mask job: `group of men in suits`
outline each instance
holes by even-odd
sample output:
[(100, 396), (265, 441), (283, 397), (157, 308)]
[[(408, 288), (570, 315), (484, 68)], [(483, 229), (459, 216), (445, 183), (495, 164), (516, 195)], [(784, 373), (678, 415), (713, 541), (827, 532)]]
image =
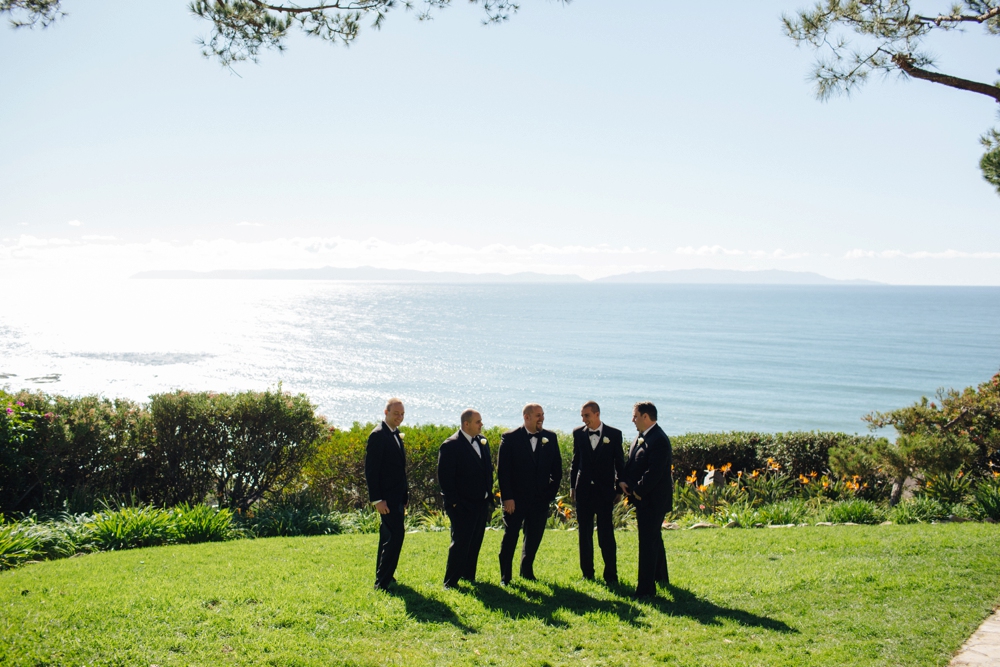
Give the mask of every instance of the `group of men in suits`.
[[(671, 445), (668, 437), (657, 424), (657, 408), (650, 402), (635, 403), (632, 420), (639, 432), (625, 457), (622, 431), (601, 422), (599, 404), (589, 400), (581, 409), (582, 426), (573, 431), (573, 458), (571, 466), (571, 496), (577, 511), (580, 566), (584, 578), (594, 579), (594, 521), (604, 563), (603, 578), (610, 587), (618, 585), (617, 558), (613, 511), (623, 494), (635, 507), (639, 541), (638, 581), (634, 597), (654, 597), (657, 583), (669, 584), (661, 526), (667, 512), (672, 509)], [(504, 531), (499, 556), (501, 586), (512, 582), (513, 562), (519, 536), (524, 534), (518, 575), (525, 580), (535, 580), (533, 565), (562, 477), (562, 458), (555, 433), (544, 429), (544, 409), (533, 402), (523, 408), (523, 425), (502, 435), (497, 456), (496, 474), (503, 508)], [(494, 468), (489, 443), (482, 435), (483, 422), (480, 412), (469, 408), (461, 414), (459, 430), (441, 444), (438, 461), (438, 480), (452, 529), (443, 586), (453, 588), (462, 580), (475, 583), (480, 549), (493, 509)], [(394, 397), (387, 402), (384, 419), (369, 435), (365, 465), (370, 500), (382, 517), (376, 564), (375, 588), (384, 590), (393, 582), (405, 533), (403, 518), (408, 497), (405, 448), (398, 428), (404, 417), (403, 403)]]

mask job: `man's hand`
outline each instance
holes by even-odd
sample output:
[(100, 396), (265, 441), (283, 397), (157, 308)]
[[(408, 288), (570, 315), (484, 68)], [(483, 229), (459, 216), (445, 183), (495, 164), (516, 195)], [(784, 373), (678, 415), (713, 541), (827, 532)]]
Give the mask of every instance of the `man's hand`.
[(570, 494), (571, 500), (575, 502), (576, 498), (576, 496), (575, 489), (571, 489), (570, 492)]
[(390, 512), (389, 508), (386, 502), (383, 500), (375, 504), (375, 508), (379, 514), (385, 515)]
[(619, 486), (624, 494), (629, 494), (629, 490), (628, 486), (626, 482), (623, 481), (619, 483)]
[(632, 496), (637, 500), (641, 501), (641, 495), (640, 497), (637, 493), (633, 493)]
[(508, 500), (503, 502), (503, 509), (504, 513), (508, 514), (512, 514), (515, 510), (515, 500)]

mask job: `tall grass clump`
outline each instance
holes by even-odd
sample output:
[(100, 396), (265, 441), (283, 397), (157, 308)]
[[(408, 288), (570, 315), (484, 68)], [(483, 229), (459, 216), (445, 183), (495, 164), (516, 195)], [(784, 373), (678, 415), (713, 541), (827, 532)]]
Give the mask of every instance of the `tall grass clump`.
[(14, 567), (26, 561), (35, 559), (42, 554), (42, 543), (40, 532), (36, 526), (29, 524), (10, 523), (0, 525), (0, 570)]
[(118, 550), (161, 545), (174, 541), (176, 534), (171, 514), (168, 510), (149, 506), (139, 506), (105, 510), (94, 515), (89, 525), (94, 543), (101, 550)]
[(975, 503), (983, 515), (995, 521), (1000, 521), (1000, 474), (995, 473), (990, 477), (986, 478), (977, 485), (974, 494)]
[(876, 504), (866, 500), (856, 499), (836, 502), (828, 506), (824, 513), (826, 521), (837, 523), (874, 524), (881, 523), (884, 519), (884, 513)]
[(929, 523), (947, 518), (950, 514), (949, 509), (936, 499), (918, 496), (911, 499), (905, 499), (890, 509), (888, 518), (895, 524)]
[(224, 541), (233, 537), (235, 528), (232, 511), (226, 508), (215, 508), (202, 504), (192, 506), (186, 502), (170, 510), (170, 517), (175, 540), (182, 543), (194, 543)]

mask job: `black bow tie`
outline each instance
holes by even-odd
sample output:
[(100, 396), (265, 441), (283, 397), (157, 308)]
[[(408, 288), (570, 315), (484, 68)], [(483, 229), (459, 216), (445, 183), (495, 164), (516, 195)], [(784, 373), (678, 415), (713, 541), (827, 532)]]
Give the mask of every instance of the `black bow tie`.
[(588, 435), (595, 435), (599, 436), (600, 434), (600, 430), (588, 430)]

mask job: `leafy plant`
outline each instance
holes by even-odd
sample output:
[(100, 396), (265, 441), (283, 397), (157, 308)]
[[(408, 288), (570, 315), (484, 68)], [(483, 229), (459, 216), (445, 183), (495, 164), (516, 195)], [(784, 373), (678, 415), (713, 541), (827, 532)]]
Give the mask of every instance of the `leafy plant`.
[(996, 521), (1000, 521), (1000, 474), (995, 473), (980, 482), (976, 487), (974, 493), (975, 502), (981, 510), (984, 515)]
[(928, 523), (948, 518), (950, 511), (936, 499), (918, 496), (911, 499), (904, 500), (890, 509), (888, 519), (897, 524)]
[(874, 524), (881, 523), (884, 519), (884, 513), (878, 506), (869, 501), (857, 499), (833, 503), (828, 506), (824, 512), (825, 520), (830, 522), (841, 523)]
[(806, 519), (808, 512), (807, 507), (803, 501), (796, 499), (792, 499), (772, 504), (764, 505), (757, 508), (758, 522), (767, 525), (780, 525), (797, 524), (802, 522)]
[(956, 504), (964, 502), (971, 494), (972, 488), (971, 480), (962, 471), (941, 473), (936, 475), (928, 475), (923, 482), (921, 492), (926, 496), (937, 500), (944, 504)]
[(170, 511), (150, 506), (139, 506), (105, 510), (94, 515), (88, 525), (95, 544), (102, 550), (116, 550), (163, 545), (174, 540), (176, 535)]
[(39, 532), (35, 526), (28, 524), (11, 523), (0, 525), (0, 570), (11, 568), (39, 556), (42, 552), (42, 543)]
[(232, 537), (233, 527), (233, 512), (226, 508), (215, 508), (202, 504), (192, 506), (185, 503), (173, 508), (170, 512), (170, 518), (173, 524), (177, 542), (193, 543), (223, 541)]

